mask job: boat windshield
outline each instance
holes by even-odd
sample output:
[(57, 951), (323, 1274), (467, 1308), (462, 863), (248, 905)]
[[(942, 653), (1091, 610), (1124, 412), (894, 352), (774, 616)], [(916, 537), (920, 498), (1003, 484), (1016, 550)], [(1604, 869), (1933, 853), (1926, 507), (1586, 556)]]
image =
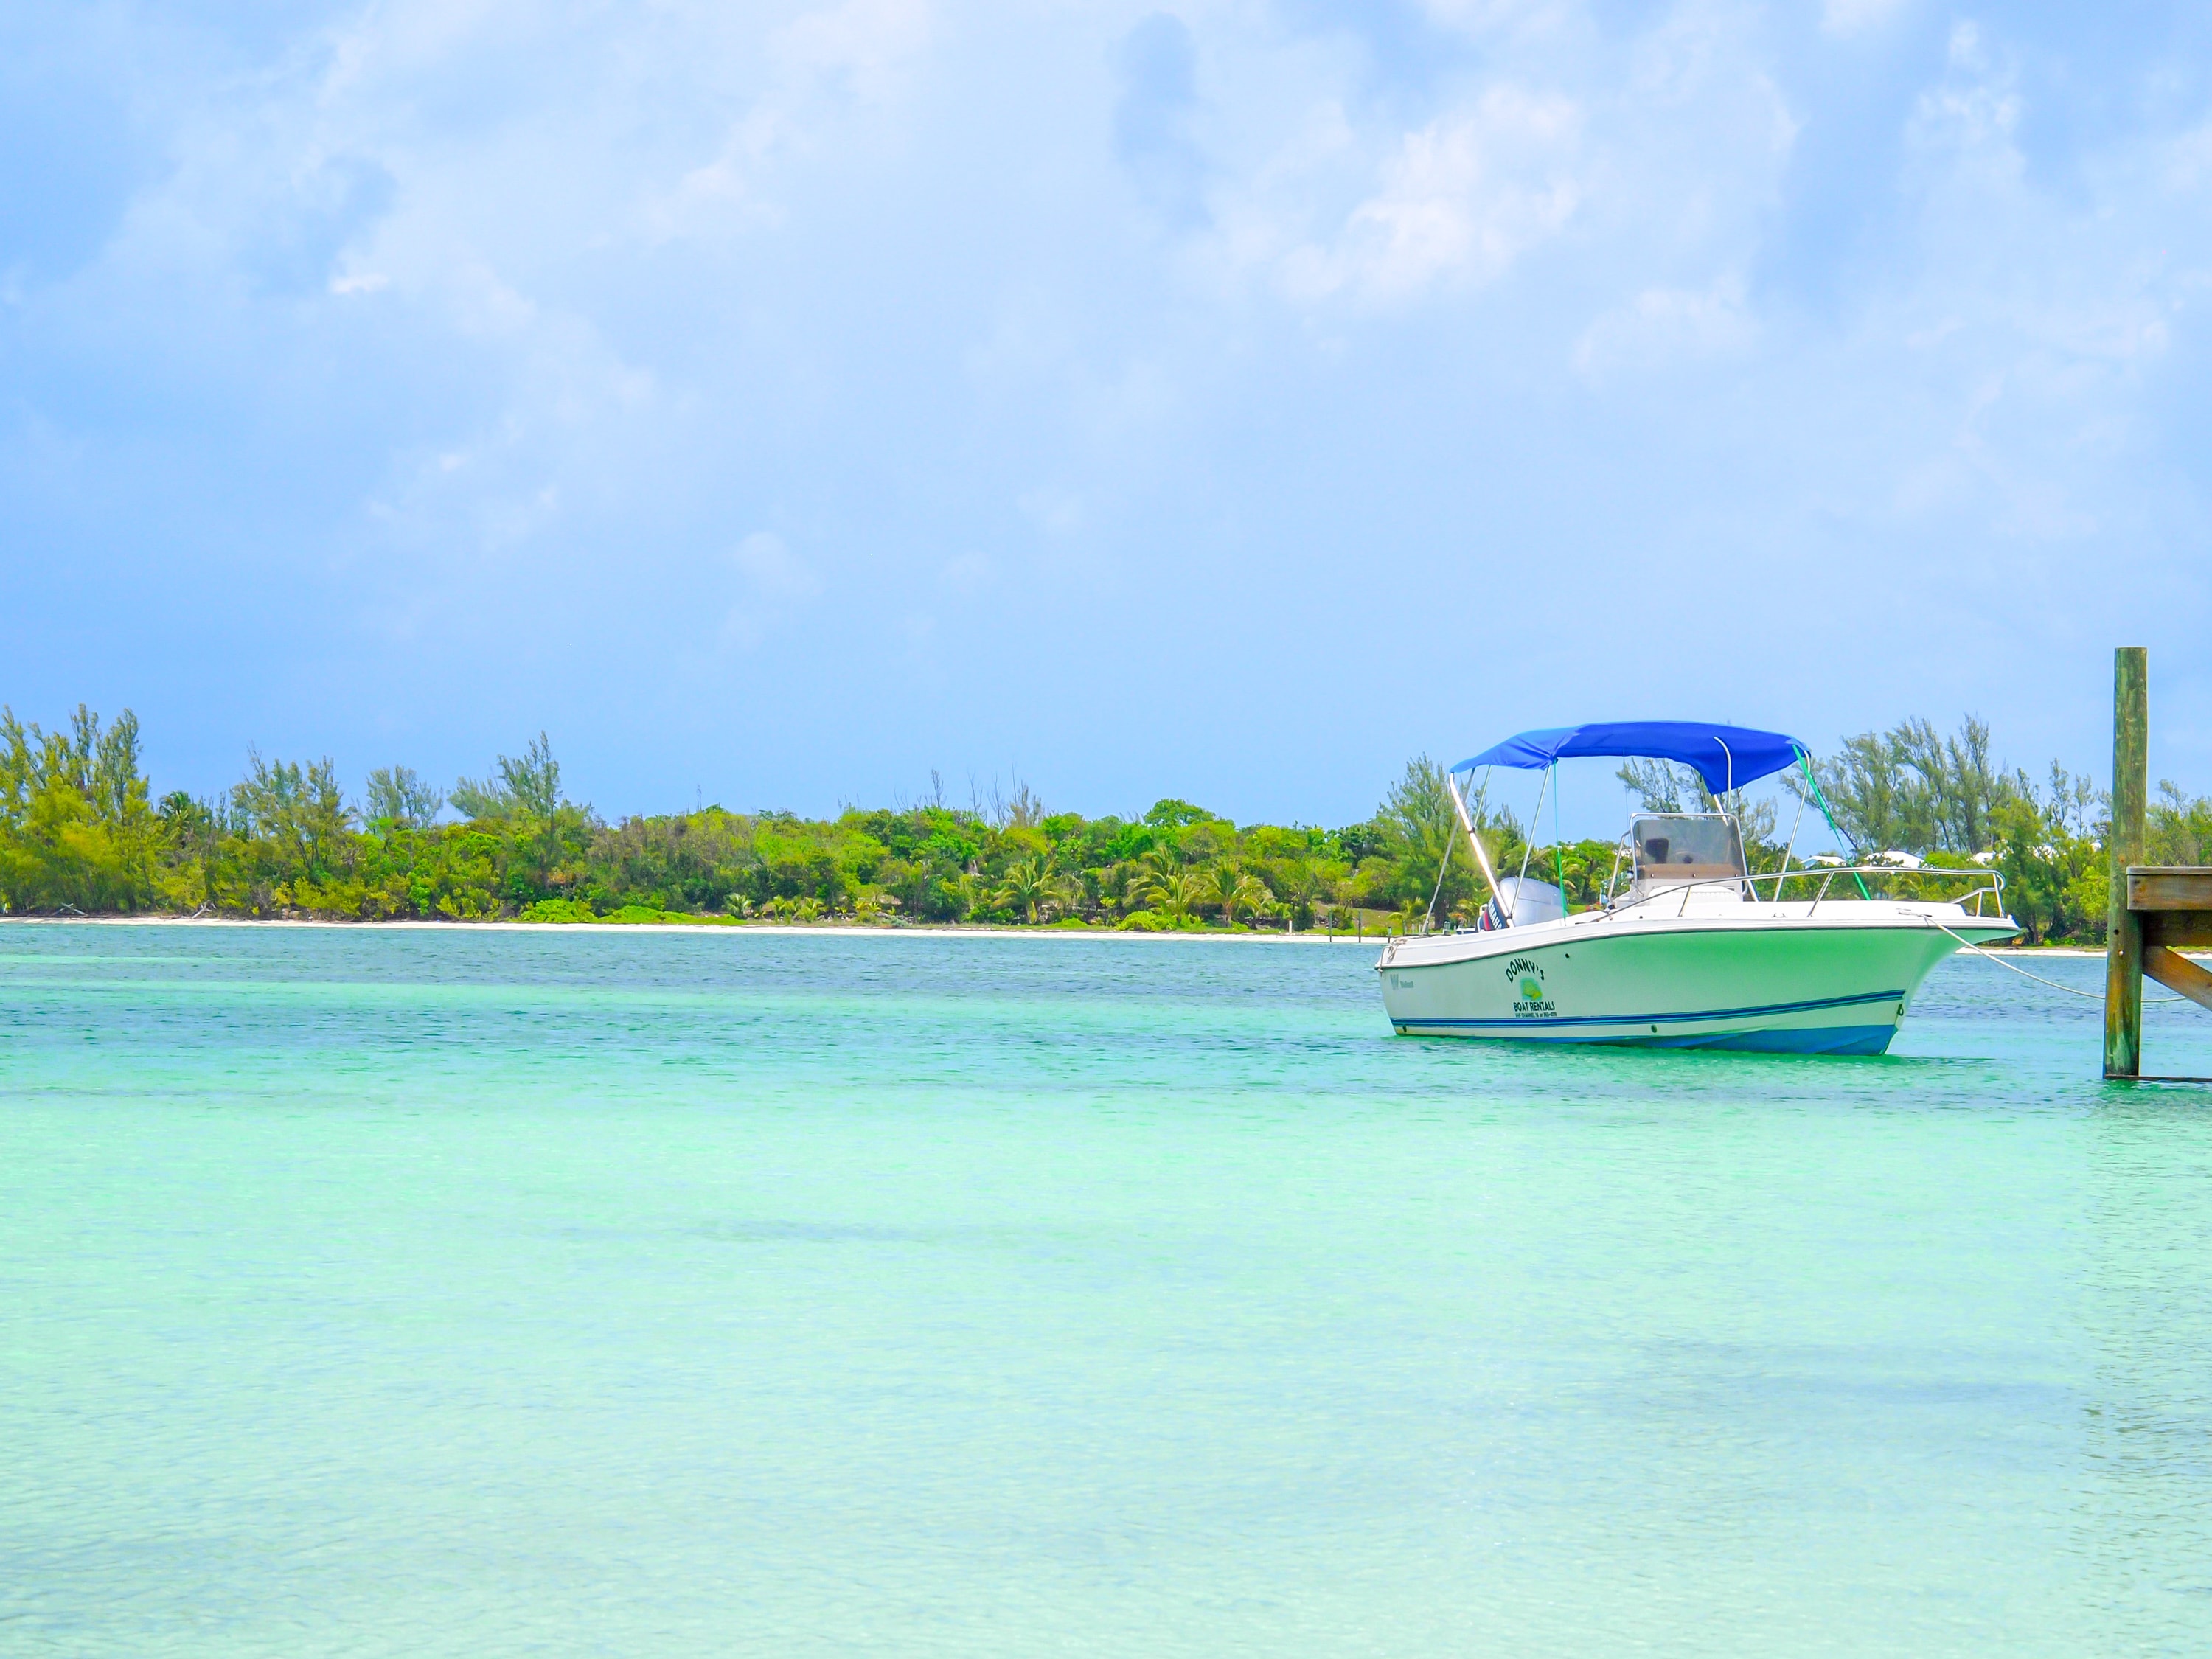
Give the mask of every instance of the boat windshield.
[(1636, 876), (1640, 883), (1683, 883), (1742, 878), (1747, 874), (1743, 854), (1735, 821), (1724, 814), (1686, 815), (1638, 815), (1631, 821)]

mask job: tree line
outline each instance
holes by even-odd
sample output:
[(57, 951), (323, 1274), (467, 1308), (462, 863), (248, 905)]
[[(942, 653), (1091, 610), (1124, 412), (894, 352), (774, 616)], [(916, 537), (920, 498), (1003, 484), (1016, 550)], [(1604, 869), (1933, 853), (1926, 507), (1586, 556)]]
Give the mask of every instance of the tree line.
[[(568, 795), (544, 734), (477, 777), (441, 789), (404, 766), (371, 771), (358, 798), (349, 796), (331, 762), (283, 762), (250, 752), (246, 775), (219, 797), (153, 793), (140, 762), (138, 720), (127, 710), (110, 725), (83, 708), (52, 732), (0, 711), (0, 908), (13, 915), (168, 914), (296, 918), (739, 922), (751, 919), (1184, 928), (1406, 928), (1425, 917), (1466, 923), (1486, 896), (1462, 838), (1444, 770), (1423, 757), (1412, 761), (1369, 819), (1341, 828), (1235, 823), (1190, 802), (1170, 798), (1130, 818), (1048, 811), (1028, 788), (958, 808), (943, 799), (817, 818), (705, 805), (690, 812), (608, 820)], [(1972, 719), (1946, 738), (1923, 720), (1850, 739), (1813, 768), (1841, 830), (1863, 854), (1896, 849), (1941, 863), (1985, 861), (2006, 873), (2008, 906), (2034, 939), (2100, 939), (2105, 909), (2101, 794), (2054, 764), (2046, 787), (1991, 763), (1987, 728)], [(1498, 866), (1559, 881), (1572, 907), (1598, 902), (1618, 864), (1611, 839), (1537, 845), (1508, 809), (1477, 805), (1486, 844)], [(2151, 817), (2154, 860), (2192, 864), (2212, 859), (2212, 804), (2166, 784)], [(1701, 810), (1713, 804), (1688, 769), (1632, 762), (1620, 774), (1631, 794), (1655, 810)], [(1739, 814), (1754, 869), (1781, 868), (1780, 800), (1737, 796), (1719, 803)]]
[[(2109, 798), (2088, 775), (2070, 773), (2055, 759), (2040, 785), (2025, 770), (1996, 763), (1987, 725), (1970, 716), (1948, 737), (1921, 719), (1845, 740), (1839, 753), (1815, 768), (1841, 830), (1863, 854), (1898, 848), (1942, 864), (1983, 861), (2004, 872), (2006, 908), (2031, 940), (2103, 944), (2110, 888), (2103, 842), (2109, 830)], [(2184, 866), (2212, 864), (2212, 801), (2164, 780), (2146, 811), (2146, 862)]]

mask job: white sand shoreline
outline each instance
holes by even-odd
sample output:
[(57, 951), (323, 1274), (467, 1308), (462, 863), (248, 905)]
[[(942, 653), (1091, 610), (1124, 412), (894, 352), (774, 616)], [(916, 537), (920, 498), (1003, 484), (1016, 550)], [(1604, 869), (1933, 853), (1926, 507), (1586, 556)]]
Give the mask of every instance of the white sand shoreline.
[(556, 923), (505, 921), (437, 921), (416, 919), (369, 921), (146, 915), (123, 916), (0, 916), (0, 926), (325, 929), (361, 931), (414, 930), (452, 933), (500, 933), (714, 935), (747, 934), (925, 938), (1115, 939), (1164, 942), (1206, 941), (1243, 943), (1379, 945), (1384, 935), (1369, 937), (1308, 931), (1300, 933), (1182, 931), (943, 925), (868, 926), (847, 923), (705, 922), (698, 923)]
[[(847, 923), (801, 924), (748, 921), (731, 923), (553, 923), (507, 921), (440, 921), (415, 919), (364, 921), (147, 915), (81, 917), (0, 916), (0, 924), (44, 927), (148, 927), (426, 931), (454, 933), (470, 933), (825, 935), (859, 937), (1108, 939), (1162, 942), (1214, 942), (1379, 945), (1388, 935), (1365, 937), (1310, 931), (1304, 933), (1178, 931), (1143, 932), (1115, 929), (943, 925), (866, 926)], [(1987, 955), (2103, 959), (2103, 950), (2069, 946), (1983, 946)]]

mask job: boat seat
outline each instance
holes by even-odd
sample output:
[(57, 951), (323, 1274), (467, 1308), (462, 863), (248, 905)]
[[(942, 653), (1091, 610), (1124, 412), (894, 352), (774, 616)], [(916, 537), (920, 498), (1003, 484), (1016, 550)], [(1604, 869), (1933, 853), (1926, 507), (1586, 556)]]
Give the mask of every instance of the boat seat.
[(1638, 878), (1647, 884), (1655, 885), (1708, 881), (1741, 881), (1744, 873), (1733, 865), (1681, 865), (1640, 866), (1637, 871)]

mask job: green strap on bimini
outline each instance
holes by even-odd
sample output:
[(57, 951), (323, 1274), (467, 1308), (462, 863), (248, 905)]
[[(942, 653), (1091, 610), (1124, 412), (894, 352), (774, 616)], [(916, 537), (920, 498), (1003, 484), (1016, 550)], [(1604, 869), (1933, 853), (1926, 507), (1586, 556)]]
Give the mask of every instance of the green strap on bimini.
[[(1859, 855), (1855, 846), (1838, 827), (1803, 750), (1800, 749), (1798, 752), (1798, 764), (1832, 835), (1840, 842), (1853, 847), (1854, 862)], [(1853, 878), (1863, 899), (1870, 899), (1871, 896), (1860, 876), (1854, 871)]]
[(1564, 878), (1564, 848), (1561, 836), (1559, 793), (1556, 787), (1556, 760), (1552, 769), (1554, 781), (1552, 793), (1554, 810), (1555, 873), (1560, 893), (1563, 916), (1568, 914), (1569, 908)]

